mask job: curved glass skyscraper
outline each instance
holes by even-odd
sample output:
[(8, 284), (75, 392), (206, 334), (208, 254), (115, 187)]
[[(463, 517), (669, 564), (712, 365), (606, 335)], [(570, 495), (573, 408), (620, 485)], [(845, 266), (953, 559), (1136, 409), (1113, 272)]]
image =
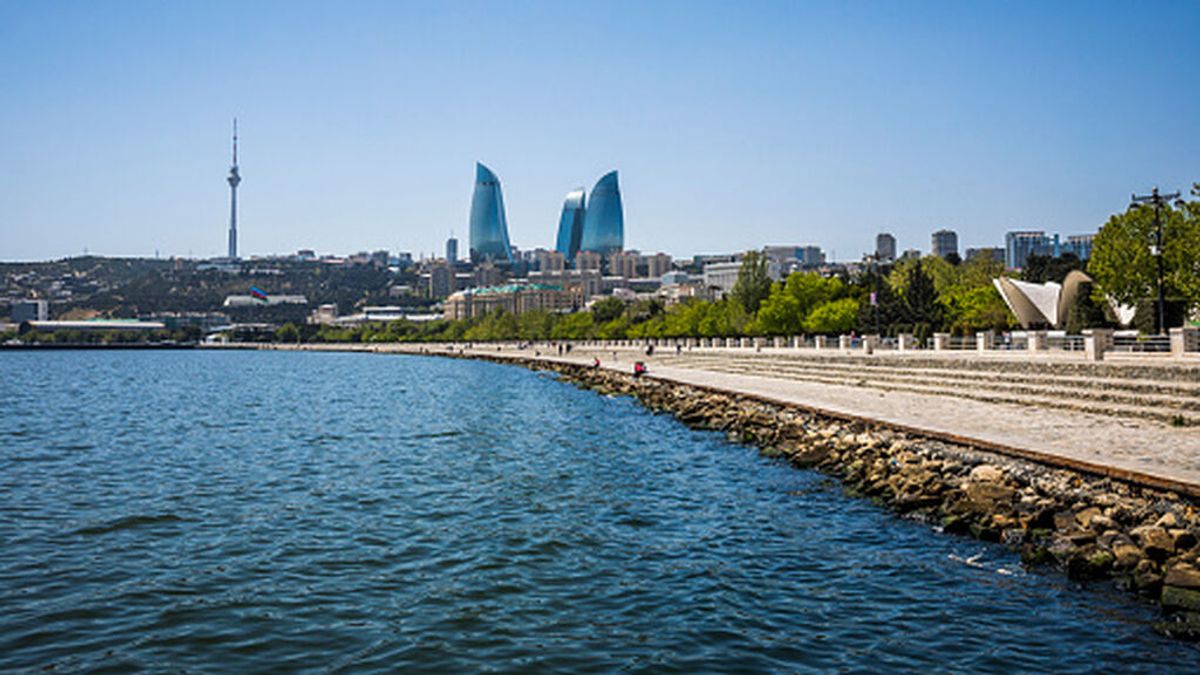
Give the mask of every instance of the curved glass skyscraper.
[(556, 246), (556, 250), (562, 253), (568, 262), (572, 261), (580, 249), (586, 211), (585, 202), (585, 192), (582, 187), (567, 194), (564, 203), (559, 225)]
[(586, 213), (581, 241), (580, 250), (609, 254), (623, 249), (623, 211), (618, 183), (617, 171), (612, 171), (601, 178), (595, 185)]
[(472, 262), (481, 262), (487, 260), (512, 263), (512, 257), (500, 181), (494, 173), (481, 163), (477, 163), (477, 174), (471, 206), (469, 229), (470, 241), (470, 257)]

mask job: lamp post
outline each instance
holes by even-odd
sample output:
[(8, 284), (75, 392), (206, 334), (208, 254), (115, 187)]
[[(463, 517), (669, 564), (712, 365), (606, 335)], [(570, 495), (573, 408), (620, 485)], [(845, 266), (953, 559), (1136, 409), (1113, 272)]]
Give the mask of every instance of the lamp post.
[(1161, 218), (1161, 211), (1164, 204), (1181, 196), (1179, 192), (1167, 195), (1160, 195), (1156, 186), (1150, 195), (1139, 196), (1135, 194), (1130, 196), (1133, 204), (1150, 204), (1154, 207), (1155, 241), (1151, 248), (1151, 252), (1157, 259), (1157, 329), (1159, 335), (1163, 335), (1165, 331), (1165, 295), (1163, 279), (1164, 275), (1163, 260), (1163, 232)]

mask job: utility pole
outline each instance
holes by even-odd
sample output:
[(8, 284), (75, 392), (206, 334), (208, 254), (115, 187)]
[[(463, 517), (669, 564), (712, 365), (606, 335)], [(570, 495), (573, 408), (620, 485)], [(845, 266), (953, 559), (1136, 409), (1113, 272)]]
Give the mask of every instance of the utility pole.
[(1173, 200), (1179, 199), (1181, 193), (1177, 192), (1166, 195), (1160, 195), (1158, 188), (1154, 187), (1150, 195), (1139, 196), (1135, 194), (1131, 195), (1132, 204), (1151, 204), (1154, 209), (1155, 235), (1155, 243), (1151, 248), (1151, 252), (1157, 259), (1157, 327), (1159, 335), (1165, 335), (1165, 301), (1163, 255), (1163, 232), (1161, 218), (1161, 211), (1164, 205)]

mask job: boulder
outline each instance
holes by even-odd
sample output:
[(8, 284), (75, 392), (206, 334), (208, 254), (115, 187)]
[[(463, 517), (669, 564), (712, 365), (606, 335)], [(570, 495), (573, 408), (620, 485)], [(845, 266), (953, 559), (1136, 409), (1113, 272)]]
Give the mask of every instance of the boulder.
[(1154, 524), (1158, 527), (1166, 529), (1174, 528), (1179, 525), (1178, 519), (1173, 512), (1168, 511), (1168, 512), (1162, 515)]
[(1013, 488), (993, 482), (979, 482), (971, 481), (964, 486), (963, 491), (973, 510), (980, 512), (994, 511), (996, 506), (1010, 504), (1016, 492)]
[(1078, 525), (1075, 514), (1069, 511), (1061, 511), (1053, 514), (1052, 519), (1054, 528), (1061, 531), (1069, 531), (1077, 529)]
[(1000, 482), (1004, 480), (1005, 475), (1003, 470), (995, 466), (987, 464), (980, 464), (972, 469), (970, 473), (970, 480), (980, 482)]
[(1188, 529), (1168, 529), (1168, 534), (1173, 538), (1176, 552), (1188, 551), (1196, 547), (1198, 543), (1196, 535)]
[(1175, 546), (1174, 540), (1165, 529), (1155, 526), (1143, 526), (1133, 529), (1130, 533), (1149, 558), (1161, 562), (1174, 552)]
[(1143, 558), (1136, 566), (1133, 572), (1132, 579), (1133, 586), (1138, 590), (1152, 595), (1157, 593), (1162, 584), (1163, 577), (1159, 570), (1158, 566), (1150, 559)]
[(1121, 570), (1131, 570), (1137, 567), (1138, 564), (1145, 559), (1141, 548), (1129, 542), (1121, 541), (1113, 543), (1112, 552), (1114, 556), (1114, 568)]
[(1090, 528), (1093, 520), (1098, 517), (1102, 516), (1101, 509), (1093, 506), (1084, 509), (1076, 513), (1075, 514), (1075, 519), (1078, 524), (1085, 528)]
[(1183, 610), (1195, 612), (1200, 612), (1200, 590), (1164, 585), (1161, 592), (1160, 601), (1164, 609), (1169, 611), (1176, 610)]
[(1113, 554), (1094, 545), (1089, 545), (1079, 549), (1068, 558), (1067, 565), (1068, 576), (1073, 579), (1082, 580), (1089, 580), (1106, 578), (1113, 566), (1114, 560)]
[(1200, 591), (1200, 569), (1188, 564), (1177, 564), (1167, 568), (1164, 580), (1164, 586), (1192, 589)]

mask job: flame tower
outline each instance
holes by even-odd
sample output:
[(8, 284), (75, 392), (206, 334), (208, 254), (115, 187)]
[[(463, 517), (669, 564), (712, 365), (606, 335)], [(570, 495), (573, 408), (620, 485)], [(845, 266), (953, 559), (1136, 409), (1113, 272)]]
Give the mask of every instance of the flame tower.
[(233, 142), (232, 163), (227, 180), (231, 189), (231, 202), (230, 223), (228, 237), (228, 258), (235, 261), (238, 257), (237, 248), (237, 189), (241, 180), (239, 172), (237, 157), (237, 121), (234, 117), (233, 124)]

